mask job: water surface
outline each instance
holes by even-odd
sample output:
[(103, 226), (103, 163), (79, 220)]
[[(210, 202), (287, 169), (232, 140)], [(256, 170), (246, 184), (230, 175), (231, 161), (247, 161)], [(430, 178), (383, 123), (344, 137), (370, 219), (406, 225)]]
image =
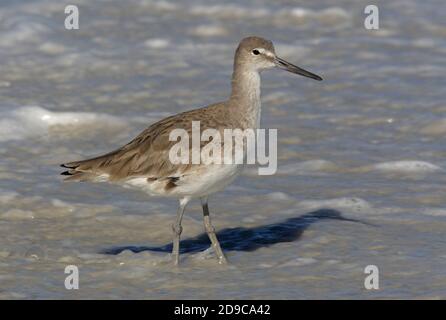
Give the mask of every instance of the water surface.
[[(64, 6), (59, 0), (3, 1), (0, 5), (0, 181), (0, 298), (136, 298), (140, 299), (203, 298), (305, 299), (446, 298), (446, 240), (445, 159), (446, 107), (444, 100), (446, 64), (446, 30), (443, 1), (394, 0), (377, 2), (381, 18), (379, 32), (363, 29), (364, 9), (368, 1), (233, 1), (226, 2), (190, 0), (180, 2), (139, 0), (117, 1), (72, 1), (80, 9), (80, 30), (64, 30)], [(149, 197), (143, 193), (105, 184), (61, 184), (59, 163), (99, 154), (121, 146), (153, 122), (168, 115), (225, 99), (229, 92), (233, 53), (240, 38), (251, 34), (273, 39), (278, 53), (286, 59), (325, 77), (321, 83), (275, 70), (262, 75), (262, 128), (278, 128), (279, 172), (273, 176), (258, 176), (252, 167), (224, 192), (210, 198), (210, 209), (220, 239), (231, 263), (229, 268), (217, 265), (203, 232), (200, 203), (194, 202), (186, 209), (180, 269), (170, 267), (169, 256), (171, 241), (170, 226), (176, 213), (176, 201)], [(380, 270), (380, 290), (371, 291), (364, 289), (364, 267), (375, 264)], [(66, 291), (64, 267), (77, 264), (80, 272), (80, 291)]]

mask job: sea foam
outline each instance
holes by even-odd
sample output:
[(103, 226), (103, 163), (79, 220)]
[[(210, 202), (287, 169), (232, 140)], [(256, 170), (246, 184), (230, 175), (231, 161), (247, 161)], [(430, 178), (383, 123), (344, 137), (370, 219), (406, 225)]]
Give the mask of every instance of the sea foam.
[(65, 126), (76, 127), (102, 124), (109, 126), (119, 126), (124, 125), (123, 121), (113, 116), (98, 113), (80, 112), (56, 112), (48, 110), (39, 106), (23, 106), (10, 110), (0, 112), (0, 141), (8, 141), (24, 139), (30, 137), (43, 136), (48, 134), (50, 129), (56, 127)]
[(423, 161), (419, 161), (403, 160), (401, 161), (385, 162), (376, 164), (372, 166), (373, 169), (384, 172), (393, 172), (414, 173), (426, 173), (430, 172), (439, 171), (443, 169), (436, 165)]

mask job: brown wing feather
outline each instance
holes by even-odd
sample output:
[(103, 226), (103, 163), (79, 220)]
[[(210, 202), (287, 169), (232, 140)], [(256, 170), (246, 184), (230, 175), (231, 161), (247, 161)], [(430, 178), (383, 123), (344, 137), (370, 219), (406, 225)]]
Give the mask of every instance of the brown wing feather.
[(161, 178), (172, 177), (188, 169), (192, 165), (176, 165), (171, 163), (169, 159), (169, 151), (172, 146), (178, 142), (169, 140), (169, 135), (172, 129), (182, 128), (187, 131), (191, 138), (191, 121), (200, 121), (202, 126), (224, 130), (223, 123), (224, 113), (228, 111), (223, 102), (203, 108), (189, 111), (165, 118), (150, 126), (142, 132), (129, 143), (118, 149), (104, 155), (93, 158), (80, 161), (76, 161), (63, 164), (62, 167), (70, 169), (62, 173), (69, 176), (64, 180), (71, 181), (77, 181), (94, 180), (102, 174), (108, 175), (108, 180), (113, 181), (119, 181), (134, 176), (141, 176)]

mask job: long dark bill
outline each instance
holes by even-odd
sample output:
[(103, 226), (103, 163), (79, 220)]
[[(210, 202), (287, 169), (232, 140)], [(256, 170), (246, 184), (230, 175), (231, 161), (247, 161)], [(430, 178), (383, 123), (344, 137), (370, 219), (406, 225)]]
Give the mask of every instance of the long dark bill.
[(319, 76), (303, 69), (284, 60), (280, 58), (276, 57), (274, 61), (277, 67), (278, 67), (284, 70), (307, 77), (311, 78), (318, 81), (322, 81), (323, 79)]

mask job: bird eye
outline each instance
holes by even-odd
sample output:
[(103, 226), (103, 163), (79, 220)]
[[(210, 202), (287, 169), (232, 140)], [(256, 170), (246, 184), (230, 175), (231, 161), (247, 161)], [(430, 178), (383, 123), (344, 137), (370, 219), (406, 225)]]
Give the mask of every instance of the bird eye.
[(260, 51), (256, 49), (255, 49), (251, 52), (255, 55), (259, 55), (260, 53)]

